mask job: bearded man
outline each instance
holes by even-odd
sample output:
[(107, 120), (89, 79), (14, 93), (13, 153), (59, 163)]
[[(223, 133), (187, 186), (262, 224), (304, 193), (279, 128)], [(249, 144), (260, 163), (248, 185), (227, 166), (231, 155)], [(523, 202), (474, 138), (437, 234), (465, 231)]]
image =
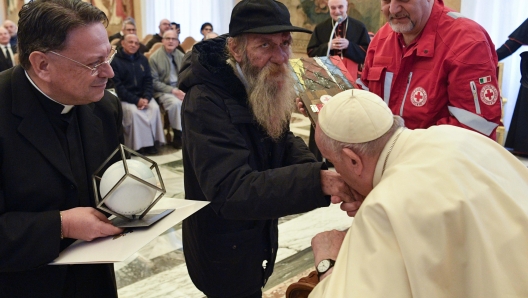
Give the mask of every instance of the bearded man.
[(336, 172), (326, 170), (323, 163), (315, 161), (302, 139), (295, 137), (288, 128), (295, 97), (292, 78), (288, 66), (292, 40), (290, 32), (311, 32), (291, 25), (289, 12), (284, 4), (273, 0), (243, 0), (236, 5), (232, 12), (228, 35), (204, 41), (193, 46), (192, 54), (184, 61), (180, 75), (179, 88), (186, 93), (182, 109), (184, 182), (186, 199), (210, 201), (210, 204), (183, 222), (183, 238), (185, 259), (190, 276), (195, 285), (209, 297), (261, 297), (261, 289), (273, 271), (278, 247), (278, 218), (286, 215), (305, 212), (334, 203), (353, 200), (350, 191)]

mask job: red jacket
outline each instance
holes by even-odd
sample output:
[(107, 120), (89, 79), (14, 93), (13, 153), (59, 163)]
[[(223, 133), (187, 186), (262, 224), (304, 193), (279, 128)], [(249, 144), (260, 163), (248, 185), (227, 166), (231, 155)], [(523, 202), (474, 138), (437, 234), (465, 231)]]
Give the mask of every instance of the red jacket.
[(492, 138), (495, 138), (495, 129), (500, 124), (501, 112), (501, 103), (496, 74), (497, 64), (497, 56), (492, 42), (486, 31), (478, 24), (444, 7), (442, 0), (436, 0), (429, 19), (422, 32), (409, 46), (405, 47), (402, 34), (395, 33), (388, 23), (384, 25), (375, 36), (368, 49), (363, 72), (359, 83), (384, 99), (394, 114), (402, 116), (408, 129), (427, 128), (433, 125), (450, 124), (474, 130)]

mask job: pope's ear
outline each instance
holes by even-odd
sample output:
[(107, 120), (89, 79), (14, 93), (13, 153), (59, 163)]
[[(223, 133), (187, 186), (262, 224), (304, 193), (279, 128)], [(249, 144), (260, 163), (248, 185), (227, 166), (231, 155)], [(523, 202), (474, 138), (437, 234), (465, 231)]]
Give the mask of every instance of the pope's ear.
[(355, 174), (359, 176), (363, 171), (364, 165), (362, 160), (361, 157), (352, 150), (348, 148), (343, 148), (341, 153), (342, 157), (342, 162), (345, 162), (345, 165), (352, 170)]
[(32, 71), (42, 80), (48, 82), (49, 82), (50, 75), (49, 60), (48, 56), (46, 54), (39, 51), (35, 51), (30, 54), (29, 59), (29, 63), (30, 61)]

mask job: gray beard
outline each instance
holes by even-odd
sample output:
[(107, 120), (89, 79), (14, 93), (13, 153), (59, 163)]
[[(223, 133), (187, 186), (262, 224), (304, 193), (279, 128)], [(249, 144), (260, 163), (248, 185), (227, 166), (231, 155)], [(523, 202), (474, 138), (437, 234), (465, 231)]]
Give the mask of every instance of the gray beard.
[(287, 65), (286, 64), (278, 65), (270, 63), (261, 69), (251, 66), (246, 55), (241, 68), (244, 76), (248, 84), (248, 103), (258, 124), (263, 127), (269, 137), (276, 141), (288, 130), (292, 111), (293, 111), (296, 94), (294, 87), (295, 82)]
[(391, 20), (388, 22), (394, 32), (404, 34), (409, 32), (413, 30), (416, 24), (409, 19), (410, 20), (408, 24), (393, 24)]

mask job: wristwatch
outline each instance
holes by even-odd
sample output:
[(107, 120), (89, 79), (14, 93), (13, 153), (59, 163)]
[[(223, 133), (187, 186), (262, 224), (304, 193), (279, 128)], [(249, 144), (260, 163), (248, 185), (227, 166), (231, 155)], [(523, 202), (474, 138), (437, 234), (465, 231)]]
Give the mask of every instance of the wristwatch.
[(329, 259), (325, 259), (321, 261), (320, 261), (316, 268), (316, 269), (318, 273), (318, 277), (321, 278), (319, 277), (328, 271), (328, 270), (334, 266), (335, 262), (335, 260)]

